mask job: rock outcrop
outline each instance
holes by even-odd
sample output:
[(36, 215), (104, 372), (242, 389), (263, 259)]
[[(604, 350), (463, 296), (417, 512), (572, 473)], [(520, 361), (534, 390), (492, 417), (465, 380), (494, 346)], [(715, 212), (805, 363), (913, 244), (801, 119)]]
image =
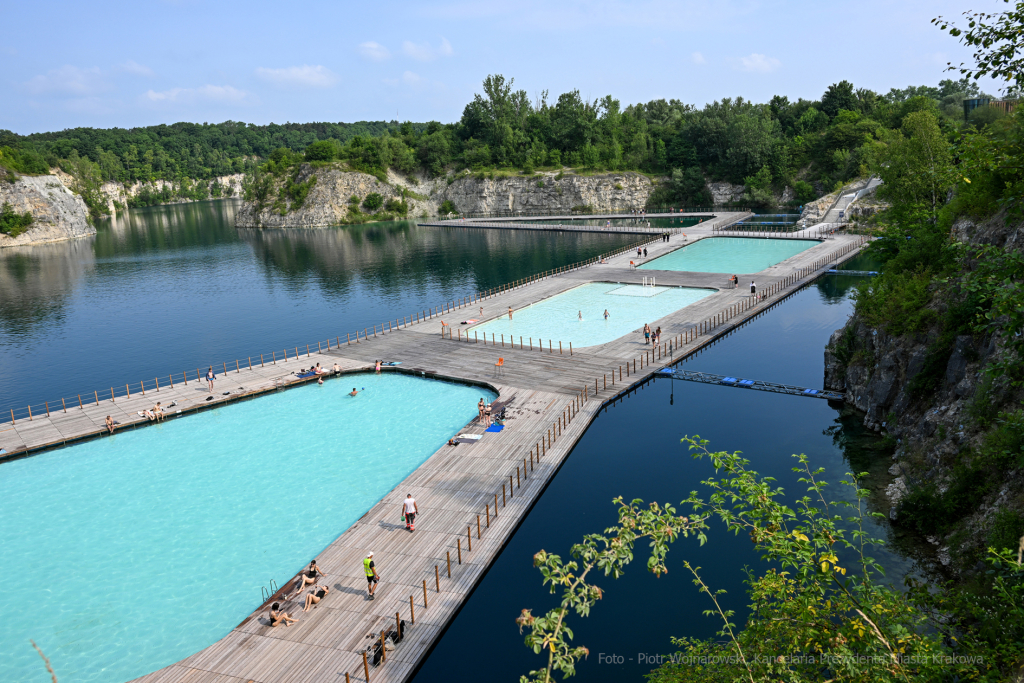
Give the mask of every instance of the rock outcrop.
[[(978, 421), (979, 406), (1018, 406), (1022, 393), (1005, 378), (991, 379), (984, 371), (987, 364), (999, 359), (1006, 350), (999, 335), (962, 335), (944, 339), (937, 325), (916, 334), (896, 336), (872, 327), (855, 314), (844, 327), (834, 332), (825, 351), (825, 388), (845, 392), (846, 402), (863, 412), (866, 427), (887, 434), (897, 443), (890, 474), (897, 478), (887, 487), (890, 519), (899, 520), (901, 506), (909, 494), (922, 487), (933, 487), (941, 493), (955, 483), (957, 469), (980, 448), (992, 425)], [(979, 497), (973, 512), (958, 520), (954, 531), (944, 539), (929, 541), (947, 548), (940, 562), (957, 570), (957, 558), (982, 544), (998, 510), (1008, 507), (1018, 509), (1024, 504), (1024, 469), (1004, 472), (1006, 486)], [(970, 244), (988, 244), (1024, 252), (1024, 223), (1009, 224), (1003, 214), (979, 224), (965, 218), (953, 224), (956, 240)], [(928, 305), (939, 313), (948, 302), (937, 300)]]
[[(647, 176), (629, 172), (590, 176), (551, 173), (528, 176), (489, 175), (465, 173), (454, 177), (430, 179), (420, 178), (411, 180), (389, 172), (387, 184), (369, 174), (334, 168), (313, 169), (305, 165), (296, 176), (296, 182), (306, 182), (315, 175), (316, 181), (299, 208), (288, 203), (284, 212), (273, 208), (271, 200), (259, 211), (254, 203), (246, 202), (238, 213), (236, 224), (240, 227), (322, 227), (336, 225), (351, 219), (350, 207), (358, 207), (369, 193), (378, 193), (385, 199), (401, 200), (404, 194), (410, 216), (437, 216), (443, 202), (450, 201), (459, 212), (470, 214), (489, 214), (505, 212), (547, 212), (564, 214), (575, 210), (600, 211), (638, 209), (644, 207), (655, 185)], [(275, 198), (280, 185), (279, 180), (271, 193)]]
[(0, 178), (0, 204), (7, 202), (18, 213), (32, 212), (33, 222), (25, 232), (13, 238), (0, 232), (0, 248), (21, 245), (40, 244), (77, 238), (95, 234), (96, 230), (89, 222), (88, 209), (83, 199), (72, 191), (55, 175), (33, 176), (20, 176), (12, 182), (10, 175)]

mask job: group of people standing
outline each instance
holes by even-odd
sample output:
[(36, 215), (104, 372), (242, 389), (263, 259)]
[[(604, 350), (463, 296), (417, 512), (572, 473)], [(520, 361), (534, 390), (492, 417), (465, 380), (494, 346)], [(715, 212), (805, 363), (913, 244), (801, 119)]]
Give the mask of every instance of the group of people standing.
[(649, 324), (645, 324), (643, 329), (644, 341), (645, 345), (650, 344), (658, 345), (660, 342), (661, 329), (659, 325), (653, 332)]
[(478, 416), (477, 420), (479, 424), (483, 424), (485, 428), (492, 426), (492, 413), (491, 404), (485, 402), (483, 398), (481, 397), (478, 403)]

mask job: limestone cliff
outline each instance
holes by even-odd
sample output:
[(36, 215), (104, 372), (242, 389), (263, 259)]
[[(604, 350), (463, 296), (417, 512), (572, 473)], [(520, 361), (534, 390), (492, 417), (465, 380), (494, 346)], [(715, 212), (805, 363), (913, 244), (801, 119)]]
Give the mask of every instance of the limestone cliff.
[(38, 176), (19, 176), (15, 179), (6, 173), (0, 179), (0, 204), (8, 202), (17, 213), (32, 212), (33, 222), (26, 231), (16, 237), (0, 234), (0, 248), (19, 245), (39, 244), (77, 238), (95, 234), (96, 230), (89, 222), (87, 206), (82, 198), (73, 192), (57, 177), (52, 175)]
[[(844, 327), (834, 332), (825, 351), (825, 387), (845, 392), (847, 403), (864, 412), (864, 425), (889, 435), (897, 444), (890, 473), (895, 477), (887, 490), (891, 519), (900, 521), (901, 508), (909, 496), (926, 488), (941, 497), (952, 489), (961, 490), (965, 473), (982, 467), (976, 459), (992, 431), (995, 408), (1020, 406), (1021, 391), (1004, 378), (992, 379), (983, 371), (988, 363), (1000, 358), (1005, 351), (1000, 335), (964, 335), (944, 339), (937, 325), (917, 334), (895, 336), (869, 326), (855, 314)], [(930, 537), (941, 563), (962, 571), (961, 558), (976, 557), (1001, 510), (1020, 514), (1024, 507), (1024, 468), (1000, 472), (1001, 486), (976, 488), (977, 498), (969, 500), (951, 532)], [(956, 240), (969, 244), (990, 244), (1024, 252), (1023, 224), (1008, 224), (1003, 214), (980, 224), (963, 218), (954, 225)], [(938, 297), (929, 306), (939, 315), (949, 303)], [(988, 410), (988, 419), (978, 417)]]
[[(575, 209), (601, 211), (643, 208), (655, 185), (647, 176), (629, 172), (590, 176), (551, 173), (528, 176), (487, 175), (466, 173), (446, 178), (405, 178), (389, 172), (386, 183), (369, 174), (345, 170), (340, 167), (314, 168), (302, 166), (293, 182), (304, 183), (316, 178), (300, 207), (287, 200), (268, 201), (262, 208), (247, 201), (238, 213), (236, 225), (240, 227), (322, 227), (371, 218), (361, 204), (368, 194), (377, 193), (385, 199), (406, 200), (410, 217), (437, 216), (444, 201), (451, 202), (459, 212), (470, 214), (490, 214), (502, 212), (535, 212), (568, 213)], [(270, 196), (277, 197), (285, 178), (277, 179)]]

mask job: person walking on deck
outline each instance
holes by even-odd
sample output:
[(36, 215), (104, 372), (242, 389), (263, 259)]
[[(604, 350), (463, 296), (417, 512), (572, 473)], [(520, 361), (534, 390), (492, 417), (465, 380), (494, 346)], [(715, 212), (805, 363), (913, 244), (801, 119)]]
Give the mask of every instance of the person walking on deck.
[(644, 329), (643, 327), (644, 341), (645, 345), (649, 344), (650, 341), (651, 331), (649, 324), (645, 324)]
[(756, 294), (756, 286), (754, 281), (751, 281), (750, 286), (750, 292), (751, 296)]
[(374, 593), (379, 581), (379, 576), (375, 567), (375, 564), (373, 558), (374, 554), (371, 550), (363, 561), (364, 570), (368, 583), (368, 596), (370, 600), (374, 600)]
[(513, 319), (513, 310), (511, 306), (509, 306), (508, 309), (508, 317), (510, 321)]
[(407, 496), (403, 504), (403, 513), (405, 520), (407, 530), (411, 532), (415, 531), (415, 518), (418, 513), (417, 503), (410, 493)]

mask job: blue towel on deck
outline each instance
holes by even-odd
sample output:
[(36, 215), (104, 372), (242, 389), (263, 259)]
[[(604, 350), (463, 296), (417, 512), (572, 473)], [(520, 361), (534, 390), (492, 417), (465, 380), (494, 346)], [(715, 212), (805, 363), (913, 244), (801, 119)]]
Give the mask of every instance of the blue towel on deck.
[(500, 432), (503, 430), (504, 426), (502, 425), (491, 425), (484, 431), (489, 432)]

